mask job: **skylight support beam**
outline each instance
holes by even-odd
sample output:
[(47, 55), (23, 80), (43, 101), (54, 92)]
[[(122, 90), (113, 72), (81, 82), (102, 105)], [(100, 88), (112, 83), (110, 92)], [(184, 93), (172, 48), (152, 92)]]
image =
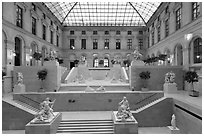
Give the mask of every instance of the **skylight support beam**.
[(79, 2), (76, 2), (69, 11), (64, 18), (62, 22), (62, 25), (63, 23), (69, 14), (72, 10), (77, 4)]
[(130, 1), (129, 3), (138, 14), (142, 19), (146, 26), (147, 26), (147, 24), (143, 17), (141, 15), (138, 11), (132, 4)]

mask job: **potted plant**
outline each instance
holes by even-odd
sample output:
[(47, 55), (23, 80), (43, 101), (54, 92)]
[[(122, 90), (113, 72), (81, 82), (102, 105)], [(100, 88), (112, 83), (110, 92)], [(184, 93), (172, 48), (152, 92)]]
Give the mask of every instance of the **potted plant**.
[(99, 64), (102, 68), (104, 63), (104, 62), (105, 61), (101, 59), (99, 62)]
[(147, 91), (148, 90), (147, 85), (147, 81), (150, 77), (150, 72), (148, 71), (144, 71), (139, 74), (140, 78), (144, 81), (142, 81), (142, 85), (141, 90), (143, 91)]
[(41, 80), (41, 88), (40, 88), (44, 93), (43, 82), (46, 78), (48, 71), (47, 73), (47, 69), (41, 69), (43, 70), (39, 70), (37, 73), (38, 79)]
[(199, 92), (195, 90), (194, 89), (194, 82), (198, 82), (198, 76), (196, 72), (194, 71), (187, 71), (185, 74), (185, 78), (184, 76), (185, 81), (188, 81), (186, 82), (191, 83), (191, 89), (189, 93), (190, 96), (197, 97), (199, 96)]
[(33, 58), (35, 58), (35, 60), (40, 60), (42, 58), (42, 54), (38, 52), (36, 52), (33, 54)]
[(79, 60), (74, 60), (75, 67), (77, 67), (79, 62)]

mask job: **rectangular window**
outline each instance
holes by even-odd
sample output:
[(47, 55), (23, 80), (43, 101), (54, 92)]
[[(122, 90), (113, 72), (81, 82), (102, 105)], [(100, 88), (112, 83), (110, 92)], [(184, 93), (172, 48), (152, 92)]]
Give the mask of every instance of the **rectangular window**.
[(93, 39), (93, 49), (98, 49), (98, 40), (97, 39)]
[(168, 18), (165, 22), (165, 36), (166, 38), (169, 34), (169, 20)]
[(154, 26), (154, 21), (152, 24), (152, 29)]
[(58, 32), (59, 28), (57, 25), (57, 30)]
[(36, 6), (33, 2), (31, 8), (33, 11), (36, 11)]
[(161, 31), (160, 26), (158, 26), (157, 33), (158, 39), (158, 43), (161, 39)]
[(86, 39), (82, 39), (81, 42), (81, 49), (86, 49)]
[(121, 44), (120, 39), (116, 39), (116, 49), (120, 49), (121, 48)]
[(181, 8), (179, 8), (176, 12), (176, 30), (177, 30), (181, 28)]
[(43, 13), (43, 19), (46, 19), (46, 15), (47, 14)]
[(132, 31), (128, 31), (127, 33), (128, 35), (132, 35)]
[(36, 35), (36, 20), (33, 16), (32, 19), (32, 34)]
[(200, 6), (199, 2), (192, 2), (192, 20), (193, 20), (197, 19), (200, 14)]
[(109, 31), (105, 31), (105, 35), (108, 35), (109, 33)]
[(97, 35), (97, 31), (93, 31), (93, 35)]
[(70, 39), (70, 49), (75, 49), (75, 40), (74, 39)]
[(116, 35), (120, 35), (120, 31), (116, 31)]
[(139, 49), (141, 50), (143, 47), (143, 39), (139, 39), (138, 43), (139, 41)]
[(142, 35), (143, 35), (143, 31), (139, 31), (139, 34)]
[(56, 44), (58, 48), (59, 46), (59, 36), (57, 34), (56, 39)]
[(50, 43), (53, 44), (53, 31), (50, 31)]
[(132, 49), (132, 39), (128, 39), (127, 43), (127, 47), (128, 49)]
[(157, 18), (158, 23), (160, 20), (160, 14)]
[(152, 31), (152, 47), (154, 44), (154, 31)]
[(82, 35), (86, 35), (86, 31), (82, 31)]
[(74, 35), (74, 31), (72, 29), (70, 32), (70, 35)]
[(50, 20), (50, 25), (53, 26), (53, 21)]
[(23, 9), (21, 7), (17, 6), (16, 11), (16, 26), (20, 27), (21, 29), (23, 26)]
[(105, 39), (104, 49), (109, 49), (109, 39)]
[(46, 27), (47, 26), (43, 25), (43, 36), (42, 34), (43, 40), (46, 40)]

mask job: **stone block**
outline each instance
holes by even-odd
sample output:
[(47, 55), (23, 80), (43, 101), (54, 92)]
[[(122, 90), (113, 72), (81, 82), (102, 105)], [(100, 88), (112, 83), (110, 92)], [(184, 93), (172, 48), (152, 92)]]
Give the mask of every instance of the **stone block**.
[(170, 129), (170, 134), (180, 134), (180, 130), (176, 127), (176, 128), (171, 127), (173, 126), (168, 126), (169, 131)]
[(177, 84), (175, 83), (165, 83), (163, 86), (163, 88), (164, 92), (168, 93), (172, 93), (177, 92)]
[(62, 114), (58, 112), (55, 112), (53, 113), (57, 115), (53, 118), (53, 120), (52, 121), (43, 123), (33, 123), (35, 119), (34, 119), (28, 123), (25, 127), (25, 133), (28, 134), (55, 134), (57, 131), (59, 125), (62, 119)]
[(14, 93), (24, 93), (25, 91), (25, 85), (23, 84), (17, 84), (15, 85), (14, 86)]
[(114, 111), (112, 115), (113, 120), (114, 124), (114, 133), (117, 134), (138, 134), (138, 123), (132, 115), (132, 119), (134, 120), (121, 121), (118, 121), (116, 115), (117, 111)]

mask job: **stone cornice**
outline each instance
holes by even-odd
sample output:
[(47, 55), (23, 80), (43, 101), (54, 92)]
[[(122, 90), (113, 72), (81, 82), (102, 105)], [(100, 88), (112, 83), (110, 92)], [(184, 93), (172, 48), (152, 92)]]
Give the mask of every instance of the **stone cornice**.
[(26, 2), (14, 2), (14, 5), (17, 6), (17, 5), (21, 7), (24, 11), (25, 13), (28, 7), (25, 3)]

